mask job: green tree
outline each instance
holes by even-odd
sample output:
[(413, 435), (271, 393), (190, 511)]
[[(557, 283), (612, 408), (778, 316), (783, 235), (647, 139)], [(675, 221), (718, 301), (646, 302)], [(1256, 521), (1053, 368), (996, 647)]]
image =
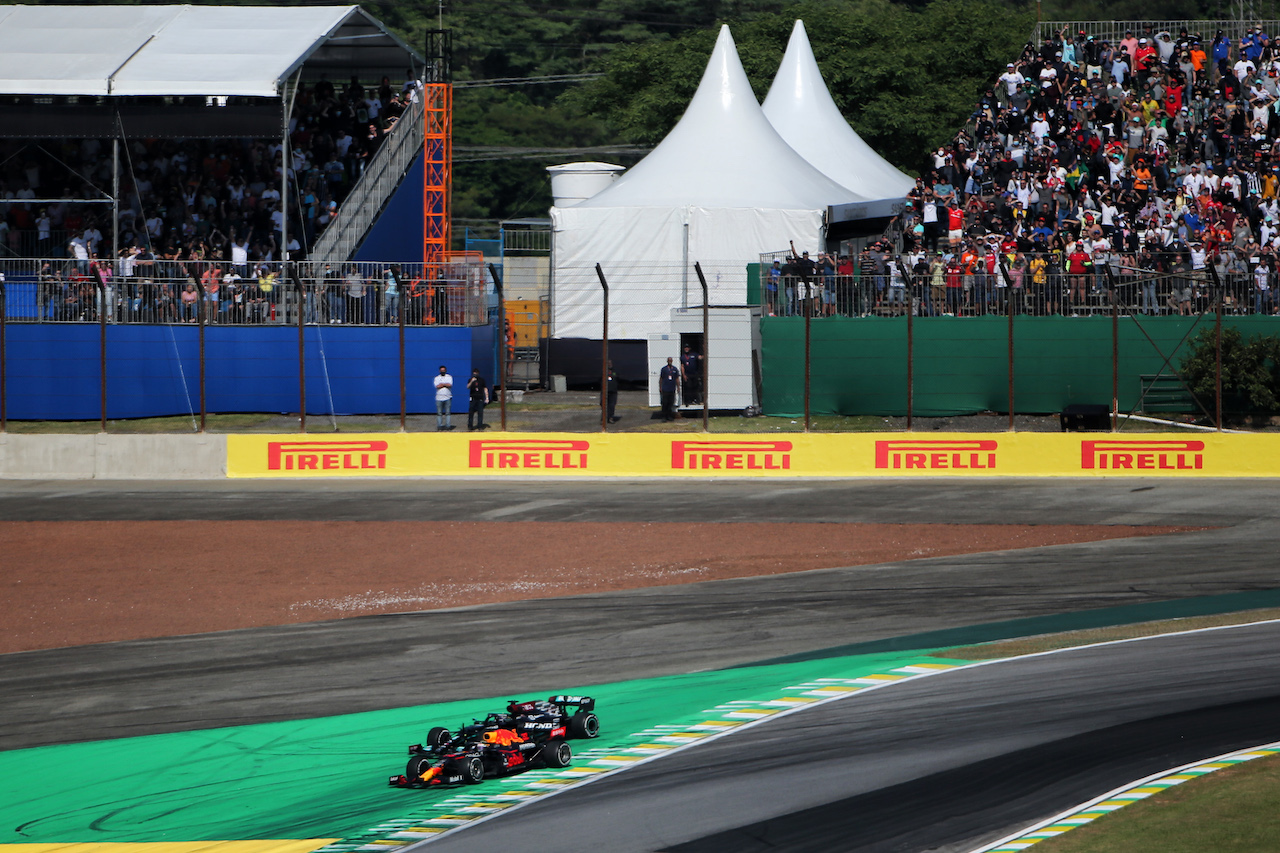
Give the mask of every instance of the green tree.
[[(1222, 387), (1224, 415), (1238, 421), (1247, 416), (1271, 415), (1280, 412), (1280, 338), (1269, 335), (1247, 338), (1236, 328), (1223, 328), (1222, 333)], [(1189, 352), (1180, 363), (1180, 374), (1190, 390), (1204, 403), (1210, 404), (1216, 397), (1216, 333), (1214, 329), (1203, 329), (1189, 341)]]

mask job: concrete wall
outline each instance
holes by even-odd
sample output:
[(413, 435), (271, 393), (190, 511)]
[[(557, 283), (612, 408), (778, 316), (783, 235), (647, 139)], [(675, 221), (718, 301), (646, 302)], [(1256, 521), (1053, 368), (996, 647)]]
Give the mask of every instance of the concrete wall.
[(17, 479), (194, 479), (223, 478), (226, 472), (226, 437), (221, 435), (7, 435), (0, 435), (0, 478)]

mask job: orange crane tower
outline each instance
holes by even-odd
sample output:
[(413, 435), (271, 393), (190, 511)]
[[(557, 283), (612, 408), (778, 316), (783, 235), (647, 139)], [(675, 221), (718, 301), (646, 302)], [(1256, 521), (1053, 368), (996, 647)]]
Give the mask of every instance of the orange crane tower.
[(423, 254), (424, 274), (430, 275), (427, 266), (442, 264), (447, 258), (450, 250), (451, 228), (452, 132), (451, 32), (443, 29), (426, 31), (426, 65), (424, 83), (423, 229)]

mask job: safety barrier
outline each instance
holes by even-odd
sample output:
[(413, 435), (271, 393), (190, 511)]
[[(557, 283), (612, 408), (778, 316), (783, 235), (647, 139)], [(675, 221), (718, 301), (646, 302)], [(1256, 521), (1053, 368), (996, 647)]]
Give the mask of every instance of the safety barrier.
[(1280, 435), (1209, 434), (1198, 435), (1078, 433), (895, 434), (694, 435), (542, 433), (513, 435), (364, 434), (330, 438), (289, 435), (228, 435), (227, 474), (231, 477), (281, 477), (306, 478), (387, 476), (690, 477), (1016, 477), (1023, 476), (1280, 477)]
[(463, 434), (382, 433), (335, 436), (260, 435), (0, 435), (0, 479), (162, 479), (396, 477), (683, 477), (687, 478), (888, 477), (1231, 477), (1280, 477), (1280, 435), (1226, 434), (989, 433), (927, 434), (892, 433), (756, 435), (535, 433), (470, 436)]

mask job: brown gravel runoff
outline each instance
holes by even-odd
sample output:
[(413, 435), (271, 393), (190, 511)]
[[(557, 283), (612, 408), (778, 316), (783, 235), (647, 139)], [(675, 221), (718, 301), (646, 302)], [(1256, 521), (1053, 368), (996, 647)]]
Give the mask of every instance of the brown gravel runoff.
[(538, 598), (964, 554), (1180, 532), (1197, 528), (1108, 526), (759, 523), (345, 522), (269, 521), (0, 522), (0, 620), (0, 653)]

